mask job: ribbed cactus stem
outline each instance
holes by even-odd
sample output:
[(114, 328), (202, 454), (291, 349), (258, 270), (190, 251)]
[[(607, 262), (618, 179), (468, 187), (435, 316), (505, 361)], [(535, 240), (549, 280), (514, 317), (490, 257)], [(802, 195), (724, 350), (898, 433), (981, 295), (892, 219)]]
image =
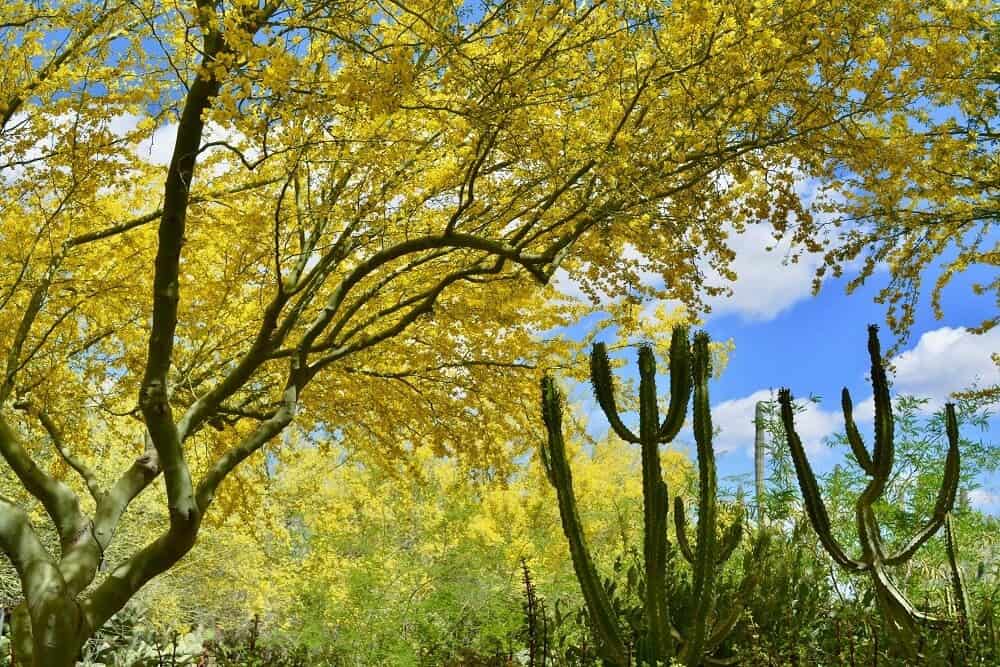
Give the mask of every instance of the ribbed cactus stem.
[(700, 331), (694, 339), (693, 381), (694, 389), (693, 411), (694, 415), (693, 426), (698, 456), (699, 476), (699, 494), (697, 540), (693, 565), (693, 595), (695, 606), (684, 649), (683, 662), (692, 667), (700, 664), (706, 642), (710, 619), (714, 610), (717, 549), (716, 526), (716, 506), (717, 484), (712, 435), (712, 430), (708, 386), (711, 369), (707, 335)]
[[(643, 551), (646, 587), (643, 608), (647, 633), (641, 645), (641, 660), (650, 665), (664, 664), (674, 656), (679, 645), (683, 662), (691, 667), (703, 664), (734, 664), (731, 659), (716, 659), (708, 656), (729, 633), (741, 615), (741, 603), (713, 623), (718, 566), (734, 551), (742, 533), (742, 516), (727, 528), (721, 541), (717, 538), (716, 477), (708, 389), (711, 368), (708, 336), (702, 332), (695, 337), (693, 355), (689, 349), (687, 328), (678, 327), (673, 330), (670, 351), (671, 396), (667, 415), (661, 423), (657, 402), (655, 357), (652, 348), (643, 345), (639, 350), (639, 432), (637, 436), (624, 425), (617, 410), (609, 361), (604, 344), (595, 344), (591, 358), (591, 377), (596, 398), (616, 434), (641, 446), (644, 523)], [(542, 382), (542, 411), (549, 437), (540, 457), (550, 482), (556, 489), (563, 528), (569, 542), (574, 566), (605, 662), (622, 666), (629, 657), (611, 605), (586, 546), (576, 507), (561, 428), (561, 398), (551, 378)], [(666, 579), (669, 508), (668, 488), (662, 478), (659, 445), (673, 438), (682, 426), (693, 385), (694, 389), (694, 426), (699, 468), (699, 493), (697, 547), (691, 548), (686, 531), (683, 500), (675, 498), (678, 543), (694, 569), (695, 609), (682, 633), (670, 621)], [(742, 590), (751, 586), (748, 580)]]
[(949, 403), (945, 407), (945, 417), (946, 431), (949, 447), (945, 462), (943, 479), (931, 517), (925, 525), (898, 554), (886, 558), (886, 565), (899, 565), (909, 560), (921, 546), (940, 530), (955, 503), (960, 477), (960, 457), (958, 428), (954, 405)]
[(639, 416), (640, 420), (639, 438), (641, 447), (642, 479), (644, 503), (644, 561), (647, 574), (646, 598), (644, 604), (649, 635), (649, 645), (654, 648), (658, 656), (665, 656), (668, 650), (669, 632), (664, 622), (666, 618), (665, 581), (666, 526), (665, 522), (667, 502), (665, 485), (663, 481), (659, 453), (659, 436), (660, 424), (656, 388), (656, 367), (654, 354), (650, 346), (644, 345), (639, 348), (638, 360), (640, 380)]
[(849, 390), (845, 387), (842, 391), (842, 409), (845, 421), (845, 429), (848, 442), (857, 461), (864, 471), (870, 476), (875, 475), (875, 470), (873, 462), (863, 442), (859, 431), (853, 419), (853, 404)]
[(837, 563), (848, 570), (861, 571), (868, 569), (866, 565), (849, 557), (833, 536), (832, 526), (814, 474), (794, 425), (794, 416), (793, 397), (788, 389), (782, 388), (779, 392), (778, 397), (783, 423), (807, 514), (822, 545)]
[(880, 495), (889, 477), (894, 459), (894, 433), (893, 418), (887, 377), (884, 370), (877, 333), (878, 327), (871, 324), (868, 328), (868, 348), (871, 365), (871, 378), (875, 408), (875, 423), (874, 454), (872, 458), (873, 475), (877, 484), (873, 488)]
[(685, 560), (690, 564), (694, 563), (695, 557), (687, 532), (686, 514), (683, 499), (678, 495), (674, 500), (674, 520), (676, 540), (681, 553)]
[(945, 418), (949, 449), (945, 462), (943, 479), (933, 513), (926, 525), (894, 556), (885, 553), (874, 507), (884, 492), (891, 476), (894, 448), (893, 417), (887, 378), (882, 362), (876, 326), (869, 326), (868, 331), (868, 348), (871, 364), (871, 377), (875, 406), (874, 451), (870, 458), (853, 420), (850, 393), (844, 388), (842, 399), (848, 442), (859, 464), (871, 479), (856, 501), (856, 522), (862, 553), (859, 559), (849, 558), (834, 538), (829, 519), (815, 478), (794, 424), (794, 413), (790, 391), (783, 389), (779, 394), (782, 417), (799, 484), (810, 521), (823, 546), (838, 564), (850, 571), (869, 573), (884, 620), (900, 646), (916, 658), (917, 623), (940, 624), (941, 620), (916, 609), (896, 586), (887, 573), (886, 567), (907, 562), (920, 547), (944, 525), (955, 502), (960, 470), (958, 425), (953, 404), (946, 405)]
[(666, 594), (666, 546), (667, 518), (669, 514), (668, 494), (666, 485), (661, 479), (654, 489), (652, 501), (653, 509), (649, 533), (652, 537), (651, 543), (652, 551), (646, 561), (646, 597), (644, 605), (649, 633), (648, 640), (654, 656), (658, 659), (667, 660), (672, 654), (671, 622)]
[(569, 544), (572, 563), (599, 642), (602, 657), (613, 665), (622, 666), (627, 664), (628, 654), (608, 596), (601, 582), (586, 544), (573, 490), (572, 477), (566, 454), (562, 430), (562, 397), (552, 378), (547, 377), (542, 380), (542, 412), (547, 432), (547, 442), (543, 449), (543, 463), (547, 477), (555, 489), (564, 533)]
[(957, 619), (964, 640), (968, 646), (971, 641), (969, 620), (970, 616), (964, 578), (959, 562), (957, 553), (958, 549), (955, 538), (950, 512), (946, 517), (944, 522), (946, 551), (950, 568), (952, 589), (956, 610)]
[(725, 531), (719, 545), (716, 562), (721, 565), (725, 563), (735, 550), (742, 538), (743, 526), (743, 517), (741, 513)]
[[(687, 533), (687, 524), (686, 513), (682, 497), (675, 497), (674, 506), (674, 522), (676, 538), (680, 552), (684, 558), (689, 564), (693, 564), (695, 560), (695, 550), (692, 546)], [(720, 565), (724, 564), (735, 550), (742, 538), (742, 514), (724, 531), (722, 539), (718, 544), (718, 551), (716, 559), (716, 563)]]

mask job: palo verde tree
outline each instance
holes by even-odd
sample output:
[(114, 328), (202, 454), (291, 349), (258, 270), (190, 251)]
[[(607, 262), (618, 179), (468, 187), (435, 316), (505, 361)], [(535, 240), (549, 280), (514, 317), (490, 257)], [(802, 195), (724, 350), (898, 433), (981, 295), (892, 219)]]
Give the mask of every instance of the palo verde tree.
[[(279, 458), (283, 432), (295, 418), (305, 433), (321, 432), (395, 457), (422, 444), (499, 463), (497, 443), (515, 439), (528, 419), (516, 408), (543, 348), (530, 334), (561, 322), (532, 283), (545, 283), (562, 267), (589, 293), (619, 296), (649, 273), (661, 275), (668, 294), (697, 308), (706, 267), (731, 277), (725, 224), (739, 229), (758, 220), (809, 222), (794, 177), (841, 178), (842, 172), (816, 156), (864, 147), (869, 132), (890, 116), (922, 113), (925, 83), (959, 74), (976, 52), (941, 51), (942, 38), (966, 40), (986, 10), (973, 4), (946, 10), (903, 1), (886, 13), (880, 3), (608, 0), (527, 0), (474, 3), (282, 0), (102, 1), (12, 0), (0, 10), (0, 449), (5, 464), (0, 511), (0, 545), (19, 574), (25, 602), (16, 610), (15, 643), (19, 664), (71, 665), (82, 643), (151, 579), (173, 567), (192, 547), (211, 512), (236, 512), (267, 470), (239, 465), (264, 448)], [(132, 500), (153, 488), (164, 495), (167, 525), (148, 525), (149, 543), (101, 568)], [(918, 78), (896, 74), (916, 61), (927, 67)]]

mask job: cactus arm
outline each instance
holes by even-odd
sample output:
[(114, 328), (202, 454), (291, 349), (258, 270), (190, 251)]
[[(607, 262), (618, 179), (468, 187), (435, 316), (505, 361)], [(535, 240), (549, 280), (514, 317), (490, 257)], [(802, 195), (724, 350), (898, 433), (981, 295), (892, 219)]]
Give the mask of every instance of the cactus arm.
[(779, 396), (782, 419), (787, 436), (797, 476), (802, 493), (807, 513), (821, 543), (834, 560), (841, 566), (854, 571), (863, 571), (868, 568), (865, 563), (849, 558), (834, 538), (828, 514), (819, 492), (819, 488), (800, 439), (795, 429), (791, 392), (787, 389), (780, 389)]
[(964, 640), (968, 645), (971, 640), (969, 622), (969, 610), (963, 575), (957, 557), (957, 547), (953, 530), (950, 511), (946, 516), (944, 525), (946, 549), (950, 570), (952, 587), (956, 605), (957, 619)]
[(873, 462), (867, 450), (864, 445), (862, 438), (853, 419), (853, 405), (849, 391), (845, 386), (842, 391), (842, 410), (844, 415), (846, 436), (855, 458), (864, 471), (870, 476), (875, 476), (875, 470)]
[(726, 562), (732, 554), (740, 542), (742, 537), (743, 523), (741, 514), (726, 530), (719, 546), (719, 550), (716, 561), (720, 565)]
[(953, 404), (946, 404), (946, 421), (949, 444), (949, 449), (946, 459), (943, 480), (932, 515), (925, 527), (897, 554), (885, 560), (888, 565), (897, 565), (903, 563), (913, 556), (916, 551), (945, 524), (948, 515), (953, 508), (958, 489), (960, 466), (960, 457), (958, 443), (957, 423)]
[(739, 657), (719, 658), (710, 657), (706, 656), (704, 659), (704, 664), (715, 667), (727, 667), (739, 664)]
[(913, 640), (917, 635), (916, 611), (912, 606), (902, 595), (880, 566), (875, 566), (872, 570), (872, 578), (876, 596), (878, 608), (882, 611), (886, 627), (897, 645), (901, 646), (909, 655), (911, 659), (916, 657), (916, 652)]
[(589, 551), (586, 545), (573, 491), (571, 471), (567, 460), (562, 430), (562, 397), (553, 380), (547, 376), (542, 382), (542, 412), (547, 432), (547, 440), (543, 460), (549, 480), (556, 491), (563, 530), (570, 547), (571, 559), (596, 633), (600, 643), (602, 656), (613, 665), (626, 665), (628, 655), (607, 594), (601, 583)]
[(892, 469), (894, 449), (893, 417), (887, 378), (882, 363), (876, 326), (868, 327), (868, 350), (871, 362), (871, 376), (875, 405), (875, 444), (870, 461), (854, 424), (851, 412), (853, 408), (847, 389), (841, 394), (849, 442), (858, 461), (871, 478), (856, 504), (858, 537), (862, 547), (861, 560), (850, 560), (833, 538), (829, 519), (801, 441), (794, 429), (794, 414), (790, 392), (783, 388), (779, 394), (782, 417), (798, 479), (810, 520), (823, 546), (839, 564), (849, 570), (870, 572), (878, 604), (890, 633), (913, 660), (919, 659), (915, 639), (918, 635), (918, 624), (945, 625), (945, 620), (921, 611), (913, 606), (891, 580), (885, 568), (905, 562), (944, 524), (949, 532), (949, 513), (954, 504), (959, 474), (958, 427), (953, 405), (946, 406), (945, 418), (949, 447), (944, 476), (933, 514), (928, 522), (900, 552), (891, 557), (886, 557), (876, 516), (873, 508), (887, 486)]
[(688, 342), (688, 328), (681, 326), (673, 328), (671, 339), (670, 356), (670, 401), (668, 411), (659, 430), (658, 438), (659, 442), (668, 442), (674, 439), (682, 426), (686, 414), (691, 392), (691, 379), (690, 354)]
[(869, 567), (866, 563), (849, 558), (834, 537), (828, 513), (821, 497), (817, 483), (800, 438), (795, 429), (791, 392), (785, 387), (779, 391), (779, 402), (781, 409), (781, 414), (799, 484), (808, 516), (821, 543), (833, 559), (841, 566), (851, 571), (860, 572), (865, 571)]
[(602, 343), (595, 343), (592, 348), (591, 359), (591, 379), (595, 396), (611, 427), (620, 438), (630, 443), (639, 443), (639, 438), (626, 427), (620, 417), (614, 397), (614, 386), (606, 346)]
[(872, 567), (873, 580), (880, 609), (884, 611), (887, 623), (893, 632), (898, 633), (897, 639), (905, 646), (918, 636), (918, 624), (925, 624), (940, 627), (947, 625), (947, 621), (937, 616), (920, 611), (909, 602), (880, 565)]
[(883, 563), (887, 560), (876, 516), (871, 504), (863, 494), (858, 502), (857, 517), (858, 533), (863, 552), (863, 561), (869, 563)]
[[(751, 572), (745, 575), (736, 597), (727, 614), (718, 618), (714, 627), (705, 644), (704, 653), (709, 654), (715, 651), (731, 632), (741, 618), (746, 606), (746, 602), (752, 595), (758, 584), (758, 578), (756, 573)], [(752, 552), (755, 564), (759, 561), (763, 553), (764, 542), (758, 542)], [(741, 536), (742, 522), (738, 521), (731, 526), (727, 533)], [(718, 659), (714, 662), (706, 657), (706, 664), (737, 664), (733, 662), (726, 662), (731, 659)], [(739, 541), (738, 536), (733, 542), (733, 548)], [(719, 558), (718, 563), (724, 562), (725, 558)], [(733, 530), (738, 525), (741, 531)]]
[(693, 427), (697, 448), (699, 471), (699, 494), (697, 544), (693, 566), (693, 595), (695, 606), (687, 643), (684, 648), (683, 662), (692, 667), (700, 664), (703, 657), (709, 620), (714, 610), (717, 544), (715, 531), (716, 523), (716, 473), (712, 440), (712, 430), (708, 386), (710, 363), (708, 347), (708, 336), (700, 331), (694, 338), (694, 352), (693, 375), (694, 384)]
[(881, 495), (882, 490), (890, 475), (894, 456), (894, 429), (888, 382), (882, 362), (879, 343), (877, 335), (878, 327), (871, 324), (868, 328), (868, 348), (871, 364), (871, 378), (873, 389), (875, 408), (875, 430), (873, 464), (873, 475), (879, 483), (877, 495)]
[(705, 644), (705, 652), (710, 653), (717, 649), (718, 647), (732, 631), (742, 616), (745, 608), (741, 600), (732, 605), (727, 614), (720, 616), (715, 625)]
[(674, 501), (674, 520), (676, 539), (680, 550), (685, 560), (690, 564), (694, 565), (694, 557), (692, 549), (687, 533), (686, 516), (683, 499), (678, 495)]

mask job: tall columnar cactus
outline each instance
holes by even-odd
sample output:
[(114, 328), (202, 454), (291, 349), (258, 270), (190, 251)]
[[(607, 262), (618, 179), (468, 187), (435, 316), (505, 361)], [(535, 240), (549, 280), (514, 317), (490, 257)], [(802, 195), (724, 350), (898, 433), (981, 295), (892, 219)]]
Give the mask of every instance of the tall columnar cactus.
[(781, 414), (808, 516), (824, 548), (840, 566), (850, 572), (870, 574), (880, 609), (891, 632), (903, 647), (912, 648), (920, 623), (940, 624), (942, 620), (916, 609), (896, 586), (888, 575), (887, 567), (906, 563), (925, 542), (940, 529), (954, 504), (959, 478), (958, 428), (953, 404), (946, 405), (946, 430), (949, 448), (945, 463), (944, 476), (933, 513), (923, 528), (897, 553), (887, 553), (883, 544), (874, 506), (886, 489), (892, 471), (894, 452), (893, 417), (886, 374), (882, 363), (876, 325), (868, 328), (868, 343), (875, 408), (874, 447), (870, 456), (852, 417), (853, 405), (848, 389), (843, 388), (842, 403), (847, 439), (854, 457), (871, 480), (856, 502), (856, 522), (862, 552), (859, 558), (851, 558), (834, 537), (829, 517), (800, 438), (795, 429), (792, 397), (789, 389), (782, 389), (779, 394)]
[[(741, 614), (740, 604), (723, 617), (715, 619), (716, 580), (719, 569), (738, 544), (742, 531), (739, 521), (725, 530), (722, 540), (717, 539), (716, 477), (708, 389), (710, 359), (708, 334), (700, 333), (695, 336), (692, 356), (686, 327), (678, 327), (673, 330), (670, 353), (670, 403), (662, 422), (657, 407), (654, 354), (647, 345), (639, 349), (640, 398), (638, 435), (625, 425), (618, 411), (609, 360), (604, 344), (595, 344), (591, 356), (591, 379), (596, 397), (614, 432), (624, 441), (640, 445), (644, 510), (645, 627), (647, 631), (640, 659), (654, 665), (676, 655), (686, 665), (725, 664), (724, 660), (708, 658), (732, 629)], [(546, 473), (557, 494), (563, 528), (570, 546), (571, 556), (604, 660), (613, 665), (629, 665), (627, 644), (586, 545), (576, 505), (561, 426), (562, 399), (553, 379), (546, 377), (542, 384), (542, 411), (549, 438), (540, 451)], [(693, 547), (687, 537), (683, 500), (675, 498), (675, 513), (680, 549), (693, 566), (694, 613), (680, 629), (672, 620), (667, 597), (668, 519), (670, 514), (668, 491), (661, 472), (659, 446), (674, 439), (682, 426), (694, 384), (694, 432), (697, 445), (699, 472), (699, 494), (697, 540)], [(747, 580), (741, 590), (747, 595), (753, 580)]]
[(954, 597), (956, 618), (966, 646), (971, 643), (971, 630), (969, 624), (970, 615), (964, 579), (960, 564), (958, 561), (957, 548), (952, 522), (951, 514), (949, 513), (944, 521), (946, 553), (950, 568), (952, 591)]

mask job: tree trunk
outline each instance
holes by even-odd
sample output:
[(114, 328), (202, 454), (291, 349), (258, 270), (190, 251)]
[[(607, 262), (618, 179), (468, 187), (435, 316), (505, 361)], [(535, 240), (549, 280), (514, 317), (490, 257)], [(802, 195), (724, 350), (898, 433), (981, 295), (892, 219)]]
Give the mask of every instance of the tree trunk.
[(12, 660), (14, 667), (74, 667), (86, 638), (78, 605), (74, 600), (53, 600), (34, 612), (37, 621), (32, 621), (28, 606), (23, 602), (15, 608), (11, 620)]

